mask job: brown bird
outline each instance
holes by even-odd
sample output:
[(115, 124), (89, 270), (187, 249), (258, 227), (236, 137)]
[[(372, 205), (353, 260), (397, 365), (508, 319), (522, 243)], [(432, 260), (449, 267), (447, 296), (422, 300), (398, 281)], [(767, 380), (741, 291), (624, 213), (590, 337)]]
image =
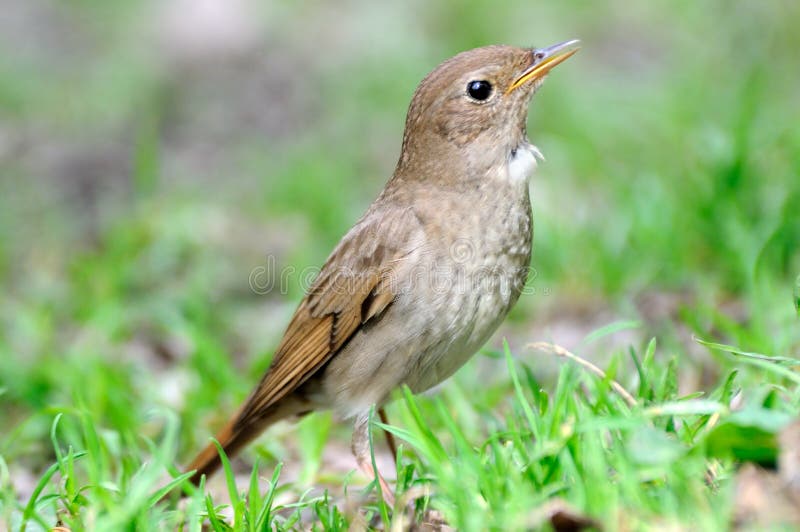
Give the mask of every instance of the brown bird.
[[(532, 223), (528, 179), (540, 154), (526, 137), (527, 105), (549, 71), (578, 51), (576, 40), (541, 49), (489, 46), (464, 52), (440, 64), (419, 85), (409, 106), (399, 162), (383, 191), (332, 252), (290, 322), (268, 370), (246, 402), (215, 437), (230, 456), (275, 422), (330, 408), (340, 416), (355, 419), (352, 447), (360, 471), (379, 482), (385, 498), (392, 501), (392, 492), (380, 474), (373, 471), (369, 447), (369, 412), (387, 403), (394, 389), (406, 384), (415, 394), (430, 389), (454, 373), (486, 342), (516, 302), (527, 279), (531, 253)], [(189, 465), (195, 483), (218, 468), (220, 461), (215, 445), (209, 444)]]

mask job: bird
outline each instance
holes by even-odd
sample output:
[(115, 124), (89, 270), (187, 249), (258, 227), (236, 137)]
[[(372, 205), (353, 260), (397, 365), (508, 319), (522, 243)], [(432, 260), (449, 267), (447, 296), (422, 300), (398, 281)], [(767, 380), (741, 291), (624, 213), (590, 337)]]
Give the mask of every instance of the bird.
[[(214, 438), (230, 457), (279, 420), (299, 418), (318, 410), (333, 410), (339, 418), (354, 420), (352, 450), (358, 469), (378, 485), (384, 500), (392, 502), (394, 493), (372, 462), (369, 442), (370, 414), (390, 401), (394, 391), (406, 385), (413, 394), (428, 391), (449, 377), (485, 344), (518, 299), (527, 280), (531, 260), (533, 223), (528, 181), (542, 154), (528, 139), (526, 126), (530, 101), (550, 70), (579, 51), (579, 41), (571, 40), (544, 48), (491, 45), (464, 51), (440, 64), (419, 83), (408, 109), (399, 160), (384, 189), (332, 251), (294, 313), (266, 371), (247, 399)], [(187, 466), (195, 485), (222, 465), (216, 445), (212, 441)]]

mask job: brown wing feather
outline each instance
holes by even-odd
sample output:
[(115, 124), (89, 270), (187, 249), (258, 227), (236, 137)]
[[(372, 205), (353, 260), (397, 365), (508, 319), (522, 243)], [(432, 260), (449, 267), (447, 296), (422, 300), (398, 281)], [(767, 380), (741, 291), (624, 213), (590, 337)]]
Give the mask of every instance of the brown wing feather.
[[(309, 406), (303, 398), (294, 396), (293, 392), (322, 368), (365, 323), (376, 320), (395, 298), (393, 279), (395, 269), (413, 249), (410, 239), (413, 231), (419, 229), (418, 220), (411, 212), (394, 209), (380, 213), (372, 211), (344, 238), (326, 263), (311, 289), (299, 306), (288, 326), (269, 369), (245, 404), (216, 437), (230, 457), (269, 425), (281, 419), (306, 412)], [(194, 459), (187, 469), (196, 470), (191, 482), (198, 483), (203, 476), (213, 473), (221, 464), (215, 445), (209, 443)]]
[[(314, 374), (368, 321), (378, 316), (395, 299), (391, 281), (393, 268), (408, 251), (358, 237), (375, 233), (362, 225), (362, 230), (343, 242), (326, 263), (314, 284), (294, 315), (276, 352), (271, 366), (239, 414), (236, 425), (241, 426), (256, 421), (267, 413), (270, 408), (299, 387)], [(398, 244), (406, 238), (397, 238)]]

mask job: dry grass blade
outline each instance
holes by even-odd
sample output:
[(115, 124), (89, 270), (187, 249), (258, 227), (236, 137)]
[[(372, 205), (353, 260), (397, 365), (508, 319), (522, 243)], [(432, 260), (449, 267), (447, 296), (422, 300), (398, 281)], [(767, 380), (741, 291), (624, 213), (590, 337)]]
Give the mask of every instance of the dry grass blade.
[[(590, 362), (576, 355), (563, 347), (559, 345), (546, 342), (534, 342), (526, 347), (538, 350), (550, 352), (559, 356), (564, 357), (580, 365), (602, 379), (608, 378), (604, 371)], [(635, 398), (621, 385), (613, 379), (608, 379), (612, 388), (617, 394), (621, 396), (630, 407), (634, 407), (638, 404)]]

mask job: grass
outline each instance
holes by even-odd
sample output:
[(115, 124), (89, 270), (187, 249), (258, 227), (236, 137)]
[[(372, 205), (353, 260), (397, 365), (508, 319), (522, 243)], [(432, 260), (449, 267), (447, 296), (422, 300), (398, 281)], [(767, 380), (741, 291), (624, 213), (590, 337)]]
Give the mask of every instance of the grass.
[[(333, 16), (321, 5), (308, 12), (277, 4), (251, 18), (261, 24), (256, 48), (238, 58), (193, 62), (150, 47), (155, 40), (140, 30), (153, 15), (143, 3), (121, 7), (85, 0), (46, 13), (47, 41), (32, 29), (11, 46), (0, 47), (0, 139), (0, 206), (0, 529), (48, 530), (60, 522), (74, 530), (161, 529), (344, 529), (358, 523), (387, 528), (436, 512), (462, 530), (546, 528), (546, 506), (560, 500), (612, 530), (663, 528), (726, 530), (736, 518), (736, 472), (749, 461), (773, 468), (779, 451), (777, 435), (799, 411), (800, 287), (800, 135), (796, 94), (797, 4), (753, 2), (554, 4), (468, 2), (457, 5), (461, 23), (451, 23), (453, 5), (405, 10), (355, 2)], [(331, 467), (330, 455), (347, 446), (349, 430), (325, 414), (313, 414), (293, 428), (275, 427), (225, 470), (223, 488), (189, 489), (179, 467), (233, 411), (265, 368), (303, 288), (303, 281), (380, 189), (393, 167), (407, 101), (417, 81), (438, 61), (462, 49), (492, 42), (547, 44), (576, 36), (585, 48), (554, 74), (533, 101), (529, 132), (548, 159), (532, 179), (536, 227), (531, 295), (522, 299), (498, 338), (433, 396), (411, 397), (400, 390), (389, 410), (390, 427), (375, 423), (375, 446), (382, 450), (382, 430), (391, 430), (403, 447), (396, 464), (398, 498), (415, 494), (414, 513), (394, 512), (366, 495), (361, 479)], [(279, 289), (256, 294), (247, 282), (260, 268), (296, 268)], [(525, 346), (542, 340), (560, 344), (601, 369), (600, 374), (571, 359)], [(309, 34), (327, 42), (309, 53)]]
[[(739, 462), (745, 460), (774, 465), (777, 452), (776, 434), (800, 411), (800, 377), (785, 366), (798, 361), (742, 352), (730, 346), (709, 345), (723, 354), (726, 364), (734, 366), (706, 393), (680, 396), (676, 369), (679, 359), (660, 354), (653, 339), (642, 352), (627, 353), (637, 369), (620, 382), (633, 393), (634, 404), (612, 389), (613, 368), (622, 366), (623, 353), (615, 355), (604, 378), (565, 362), (553, 386), (539, 384), (531, 367), (516, 360), (506, 346), (504, 354), (508, 374), (492, 386), (481, 386), (477, 375), (462, 373), (441, 397), (415, 397), (405, 392), (391, 410), (397, 426), (375, 425), (391, 432), (404, 444), (397, 461), (398, 497), (410, 491), (420, 496), (415, 510), (438, 509), (452, 526), (467, 530), (493, 529), (516, 530), (544, 525), (533, 510), (555, 496), (614, 530), (654, 526), (681, 526), (707, 530), (725, 529), (730, 521), (733, 503), (731, 482)], [(27, 502), (17, 500), (6, 484), (3, 495), (8, 528), (51, 527), (58, 519), (71, 529), (198, 529), (206, 521), (216, 530), (291, 529), (312, 517), (320, 529), (345, 530), (354, 518), (324, 494), (279, 504), (280, 469), (255, 461), (249, 483), (238, 485), (229, 461), (223, 463), (229, 491), (225, 501), (214, 500), (201, 489), (188, 489), (187, 499), (179, 505), (177, 497), (187, 476), (176, 469), (179, 418), (171, 411), (134, 412), (138, 418), (126, 430), (112, 428), (98, 420), (94, 409), (84, 405), (56, 414), (50, 428), (50, 441), (56, 457)], [(397, 515), (369, 504), (361, 509), (363, 519), (398, 519)], [(150, 425), (150, 434), (131, 437), (130, 428)], [(733, 397), (741, 394), (743, 406), (733, 413), (729, 406)]]

